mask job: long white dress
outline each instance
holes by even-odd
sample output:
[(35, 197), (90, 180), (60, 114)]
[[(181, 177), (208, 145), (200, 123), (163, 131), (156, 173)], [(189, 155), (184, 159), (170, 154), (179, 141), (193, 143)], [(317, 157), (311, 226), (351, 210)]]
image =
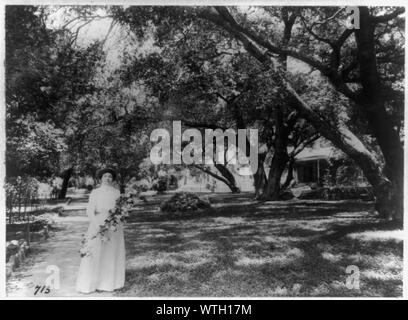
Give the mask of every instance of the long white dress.
[[(82, 257), (79, 269), (76, 287), (77, 291), (83, 293), (90, 293), (96, 290), (111, 291), (118, 289), (124, 286), (125, 278), (125, 249), (123, 225), (119, 225), (116, 231), (108, 231), (109, 241), (103, 241), (100, 237), (96, 237), (92, 242), (90, 254)], [(105, 219), (108, 217), (110, 209), (114, 208), (117, 199), (120, 195), (120, 191), (108, 185), (103, 185), (99, 188), (95, 189), (91, 192), (87, 209), (87, 214), (90, 220), (90, 224), (87, 233), (91, 236), (96, 234), (99, 230), (99, 226), (104, 224)]]

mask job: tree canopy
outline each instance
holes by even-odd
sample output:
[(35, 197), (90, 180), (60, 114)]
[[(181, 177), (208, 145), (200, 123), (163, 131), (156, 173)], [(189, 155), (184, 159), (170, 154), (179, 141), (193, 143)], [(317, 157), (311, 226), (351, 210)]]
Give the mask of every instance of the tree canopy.
[[(184, 127), (205, 128), (241, 128), (254, 127), (260, 130), (260, 141), (264, 151), (259, 153), (260, 168), (254, 175), (258, 195), (270, 199), (278, 199), (287, 185), (280, 182), (284, 169), (290, 170), (295, 154), (321, 136), (341, 150), (361, 168), (376, 194), (377, 210), (385, 216), (401, 219), (402, 211), (403, 182), (404, 20), (402, 7), (358, 7), (359, 28), (349, 28), (347, 21), (350, 13), (343, 7), (247, 7), (201, 6), (171, 7), (153, 6), (69, 7), (70, 19), (58, 28), (48, 26), (49, 7), (11, 6), (6, 9), (6, 43), (7, 169), (9, 174), (40, 173), (44, 175), (59, 174), (65, 170), (91, 170), (96, 166), (112, 163), (123, 169), (123, 176), (135, 171), (148, 151), (148, 131), (159, 124), (166, 126), (171, 120), (181, 120)], [(127, 36), (114, 68), (109, 64), (104, 46), (108, 37), (80, 46), (76, 44), (80, 28), (100, 17), (103, 11), (111, 20), (111, 26), (119, 26)], [(227, 166), (215, 166), (221, 177), (234, 186)], [(71, 27), (79, 21), (83, 22), (76, 30)], [(267, 176), (265, 166), (270, 168)]]

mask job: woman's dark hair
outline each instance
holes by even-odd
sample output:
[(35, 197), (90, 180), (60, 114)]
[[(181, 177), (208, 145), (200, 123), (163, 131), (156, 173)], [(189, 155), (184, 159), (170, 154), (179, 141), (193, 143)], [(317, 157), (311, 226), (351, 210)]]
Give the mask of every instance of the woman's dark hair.
[(105, 169), (101, 169), (98, 173), (98, 175), (97, 175), (100, 180), (105, 173), (110, 173), (112, 175), (112, 179), (115, 180), (116, 180), (116, 173), (113, 169), (109, 168), (103, 168)]

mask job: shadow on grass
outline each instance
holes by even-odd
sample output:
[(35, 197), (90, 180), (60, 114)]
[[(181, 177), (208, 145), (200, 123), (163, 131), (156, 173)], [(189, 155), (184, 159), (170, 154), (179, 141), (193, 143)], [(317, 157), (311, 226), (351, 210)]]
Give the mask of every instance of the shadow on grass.
[[(349, 235), (360, 232), (389, 230), (391, 226), (377, 219), (371, 204), (359, 202), (336, 202), (330, 203), (302, 202), (274, 203), (248, 202), (250, 195), (228, 195), (223, 202), (221, 198), (212, 199), (215, 209), (207, 211), (178, 217), (156, 214), (160, 202), (150, 203), (132, 216), (126, 228), (127, 264), (127, 285), (117, 294), (140, 296), (402, 296), (402, 242), (390, 240), (370, 240), (359, 238), (350, 238)], [(360, 268), (361, 278), (360, 290), (346, 288), (347, 265), (355, 265)], [(240, 206), (238, 200), (246, 203)]]

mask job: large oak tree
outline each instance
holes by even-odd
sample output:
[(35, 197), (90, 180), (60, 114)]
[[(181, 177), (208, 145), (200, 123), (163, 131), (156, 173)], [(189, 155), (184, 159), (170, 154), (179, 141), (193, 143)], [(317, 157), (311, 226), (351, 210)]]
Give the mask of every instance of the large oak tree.
[[(292, 8), (289, 19), (294, 19), (290, 37), (285, 37), (284, 19), (289, 17), (281, 14), (281, 9), (267, 7), (263, 8), (257, 7), (248, 9), (220, 7), (131, 7), (124, 10), (115, 8), (114, 16), (142, 37), (147, 29), (154, 27), (159, 43), (177, 34), (180, 30), (188, 32), (188, 25), (201, 24), (204, 33), (208, 27), (207, 23), (213, 23), (228, 37), (236, 39), (249, 54), (260, 63), (264, 70), (271, 70), (271, 78), (274, 84), (271, 88), (278, 87), (284, 91), (287, 101), (299, 114), (310, 122), (318, 132), (349, 156), (363, 171), (367, 179), (373, 187), (376, 197), (376, 209), (385, 217), (402, 221), (403, 179), (403, 146), (401, 137), (403, 94), (403, 48), (404, 44), (402, 8), (375, 8), (359, 7), (360, 25), (359, 29), (348, 29), (345, 23), (348, 17), (345, 8)], [(313, 104), (296, 91), (283, 65), (282, 57), (295, 59), (315, 70), (330, 83), (332, 87), (349, 101), (349, 113), (359, 114), (359, 121), (364, 124), (365, 133), (373, 137), (381, 152), (380, 157), (372, 151), (352, 124), (345, 121), (333, 127), (331, 121), (313, 108)], [(326, 109), (334, 107), (327, 104)]]

